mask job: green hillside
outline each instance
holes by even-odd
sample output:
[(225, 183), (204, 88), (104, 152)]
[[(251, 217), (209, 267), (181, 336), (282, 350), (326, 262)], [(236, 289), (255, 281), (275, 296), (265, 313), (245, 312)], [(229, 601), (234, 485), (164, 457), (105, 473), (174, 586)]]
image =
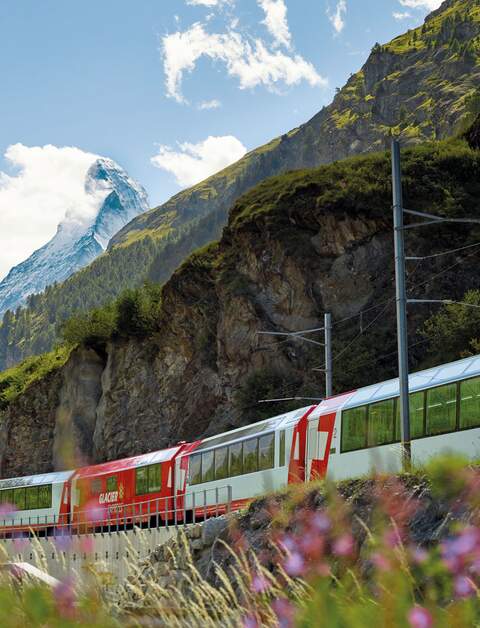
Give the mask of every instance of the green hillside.
[(147, 279), (163, 283), (183, 259), (196, 248), (217, 238), (226, 222), (228, 210), (239, 196), (266, 178), (290, 170), (316, 166), (357, 154), (384, 150), (392, 134), (398, 135), (405, 144), (417, 144), (429, 139), (447, 137), (459, 131), (480, 108), (480, 0), (446, 0), (443, 5), (426, 19), (425, 24), (384, 45), (377, 44), (362, 69), (351, 77), (330, 106), (326, 107), (304, 125), (247, 154), (243, 159), (203, 182), (178, 194), (163, 205), (135, 219), (114, 237), (107, 252), (88, 267), (65, 282), (29, 299), (28, 306), (15, 313), (7, 312), (0, 330), (0, 368), (14, 364), (24, 357), (51, 349), (57, 340), (62, 322), (77, 312), (97, 307), (115, 298), (125, 289), (139, 286)]

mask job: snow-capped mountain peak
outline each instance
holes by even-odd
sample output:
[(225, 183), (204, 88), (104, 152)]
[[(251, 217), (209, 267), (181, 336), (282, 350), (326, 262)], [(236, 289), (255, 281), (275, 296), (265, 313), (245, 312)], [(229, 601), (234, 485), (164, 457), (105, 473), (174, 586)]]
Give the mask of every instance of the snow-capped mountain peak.
[(106, 249), (111, 238), (125, 225), (138, 215), (148, 209), (148, 197), (142, 186), (134, 180), (117, 164), (111, 159), (101, 157), (95, 160), (88, 170), (85, 179), (85, 198), (81, 208), (67, 206), (64, 216), (51, 240), (35, 252), (26, 260), (11, 269), (7, 276), (0, 283), (0, 316), (8, 309), (13, 310), (22, 305), (30, 294), (40, 292), (52, 283), (63, 281), (75, 272), (87, 265)]

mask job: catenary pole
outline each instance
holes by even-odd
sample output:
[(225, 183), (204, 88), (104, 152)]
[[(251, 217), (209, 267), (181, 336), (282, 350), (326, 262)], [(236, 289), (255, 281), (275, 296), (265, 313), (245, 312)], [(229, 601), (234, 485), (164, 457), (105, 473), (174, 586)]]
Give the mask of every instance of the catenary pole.
[(332, 348), (332, 322), (331, 313), (325, 313), (324, 317), (325, 337), (325, 395), (327, 398), (333, 396), (333, 371)]
[(408, 359), (407, 308), (405, 269), (404, 229), (403, 212), (403, 202), (400, 145), (397, 140), (392, 140), (392, 171), (393, 193), (394, 235), (395, 263), (396, 289), (397, 331), (400, 404), (401, 433), (403, 460), (403, 466), (405, 470), (409, 470), (411, 463), (411, 450), (409, 404)]

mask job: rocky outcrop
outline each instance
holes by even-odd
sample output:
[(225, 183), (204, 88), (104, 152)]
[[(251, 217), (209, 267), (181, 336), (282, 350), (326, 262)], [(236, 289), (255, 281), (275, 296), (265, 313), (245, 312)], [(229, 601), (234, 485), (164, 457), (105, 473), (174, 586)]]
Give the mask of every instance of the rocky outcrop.
[(62, 385), (62, 372), (58, 370), (53, 372), (43, 379), (31, 385), (27, 391), (0, 413), (0, 470), (3, 477), (12, 477), (31, 474), (48, 472), (53, 469), (54, 451), (54, 438), (57, 410), (60, 400), (60, 393)]
[(62, 469), (78, 466), (78, 463), (87, 462), (91, 459), (95, 429), (97, 424), (97, 409), (102, 393), (101, 377), (105, 367), (105, 360), (103, 356), (90, 349), (81, 348), (73, 353), (62, 372), (62, 384), (60, 389), (58, 406), (56, 411), (53, 450), (53, 468)]

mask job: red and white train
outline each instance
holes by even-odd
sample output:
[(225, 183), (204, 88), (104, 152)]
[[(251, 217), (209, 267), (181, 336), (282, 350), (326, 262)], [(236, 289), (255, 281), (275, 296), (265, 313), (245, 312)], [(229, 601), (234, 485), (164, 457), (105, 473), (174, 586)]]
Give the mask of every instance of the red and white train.
[[(131, 524), (177, 522), (224, 511), (227, 507), (238, 508), (257, 496), (280, 489), (290, 483), (303, 482), (326, 476), (338, 479), (360, 476), (373, 470), (396, 471), (401, 469), (400, 429), (399, 425), (398, 378), (330, 398), (320, 403), (192, 443), (182, 443), (166, 450), (68, 471), (20, 478), (0, 480), (0, 527), (3, 534), (32, 529), (49, 533), (60, 528), (78, 533), (97, 527), (125, 527)], [(474, 459), (480, 457), (480, 356), (475, 356), (410, 375), (410, 408), (413, 461), (420, 463), (443, 451), (452, 451)], [(10, 503), (16, 509), (8, 514)]]

